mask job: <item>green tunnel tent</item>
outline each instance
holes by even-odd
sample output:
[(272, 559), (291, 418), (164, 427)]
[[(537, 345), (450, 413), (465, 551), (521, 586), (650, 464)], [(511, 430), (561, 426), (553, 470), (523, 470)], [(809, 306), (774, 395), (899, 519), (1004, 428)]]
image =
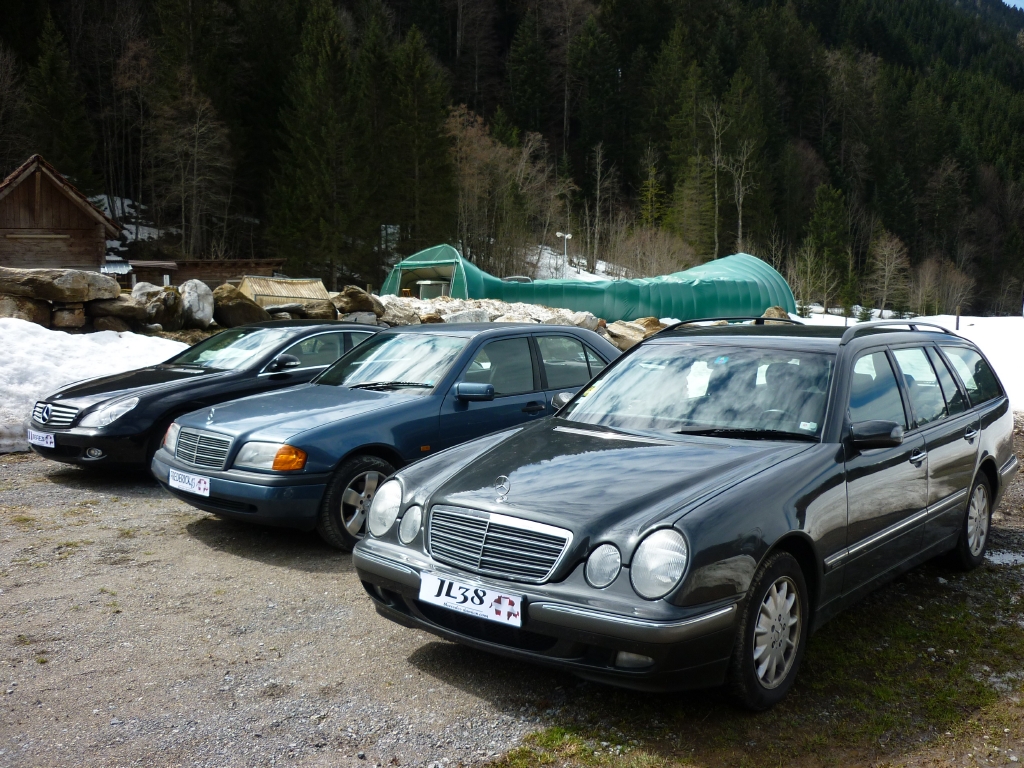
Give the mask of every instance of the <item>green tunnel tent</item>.
[(439, 245), (413, 255), (396, 265), (382, 287), (381, 294), (401, 295), (403, 289), (409, 289), (413, 296), (419, 296), (418, 284), (424, 280), (446, 282), (450, 296), (464, 299), (495, 299), (511, 303), (518, 302), (589, 312), (610, 322), (648, 317), (687, 319), (706, 317), (760, 316), (770, 306), (780, 306), (790, 313), (796, 313), (795, 299), (787, 282), (775, 269), (757, 257), (741, 253), (715, 260), (684, 271), (658, 277), (616, 281), (585, 282), (561, 279), (529, 282), (507, 282), (485, 272), (463, 258), (453, 246)]

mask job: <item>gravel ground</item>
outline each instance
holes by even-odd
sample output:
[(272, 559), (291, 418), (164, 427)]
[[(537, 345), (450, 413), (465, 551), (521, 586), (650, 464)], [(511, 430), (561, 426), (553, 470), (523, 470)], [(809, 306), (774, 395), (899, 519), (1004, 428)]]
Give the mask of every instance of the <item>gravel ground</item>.
[[(49, 462), (30, 454), (9, 454), (0, 460), (0, 766), (245, 765), (469, 765), (485, 763), (520, 743), (525, 733), (571, 719), (605, 724), (623, 715), (620, 707), (642, 706), (642, 695), (615, 691), (549, 670), (520, 665), (400, 627), (376, 616), (356, 577), (349, 557), (328, 549), (312, 534), (268, 530), (220, 520), (167, 496), (148, 477), (96, 474)], [(1018, 477), (995, 520), (992, 548), (1019, 556), (1024, 550), (1024, 482)]]

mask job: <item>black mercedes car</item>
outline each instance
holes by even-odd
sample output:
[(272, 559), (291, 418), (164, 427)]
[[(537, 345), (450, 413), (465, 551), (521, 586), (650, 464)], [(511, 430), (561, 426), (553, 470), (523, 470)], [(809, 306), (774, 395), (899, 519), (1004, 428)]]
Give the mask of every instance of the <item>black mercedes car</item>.
[(559, 667), (580, 676), (638, 689), (678, 689), (727, 684), (741, 703), (755, 710), (773, 705), (790, 690), (811, 631), (864, 594), (924, 560), (943, 554), (967, 570), (980, 564), (987, 548), (990, 515), (1019, 464), (1012, 450), (1012, 413), (1003, 388), (985, 358), (970, 341), (924, 324), (875, 323), (837, 329), (796, 325), (672, 327), (621, 356), (550, 419), (469, 442), (403, 469), (379, 488), (371, 506), (367, 536), (354, 550), (354, 565), (379, 613), (399, 623), (498, 654)]
[(352, 348), (381, 329), (363, 324), (301, 320), (297, 321), (269, 321), (225, 330), (200, 342), (162, 364), (70, 384), (35, 404), (27, 436), (32, 449), (46, 458), (87, 466), (122, 466), (147, 468), (167, 429), (176, 417), (188, 412), (242, 397), (307, 382)]

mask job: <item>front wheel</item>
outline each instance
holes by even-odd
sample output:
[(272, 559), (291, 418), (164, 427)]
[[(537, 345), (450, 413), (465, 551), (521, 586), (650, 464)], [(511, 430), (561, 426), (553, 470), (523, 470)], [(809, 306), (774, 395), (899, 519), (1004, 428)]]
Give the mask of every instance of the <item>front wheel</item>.
[(982, 564), (988, 545), (991, 516), (991, 495), (988, 482), (983, 475), (979, 475), (972, 486), (969, 498), (967, 511), (957, 544), (953, 553), (956, 564), (965, 571), (973, 570)]
[(342, 551), (350, 551), (365, 533), (366, 520), (374, 496), (379, 486), (396, 470), (391, 464), (379, 457), (366, 455), (352, 458), (346, 461), (335, 471), (325, 493), (319, 513), (316, 528), (317, 532), (326, 543)]
[(794, 682), (806, 642), (809, 615), (805, 579), (797, 560), (787, 552), (776, 552), (759, 567), (751, 583), (738, 632), (730, 668), (731, 695), (743, 706), (753, 710), (765, 710), (785, 697)]

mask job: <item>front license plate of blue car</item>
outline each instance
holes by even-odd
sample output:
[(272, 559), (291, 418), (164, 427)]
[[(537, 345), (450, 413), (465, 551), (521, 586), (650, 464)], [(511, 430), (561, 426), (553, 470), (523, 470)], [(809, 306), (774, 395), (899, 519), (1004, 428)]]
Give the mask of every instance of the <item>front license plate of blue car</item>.
[(168, 476), (168, 485), (172, 488), (207, 497), (210, 495), (210, 479), (206, 477), (193, 475), (189, 473), (180, 472), (174, 469), (169, 469)]
[(509, 594), (477, 585), (453, 580), (426, 572), (421, 574), (421, 583), (418, 600), (472, 616), (515, 627), (521, 627), (521, 616), (522, 596)]

